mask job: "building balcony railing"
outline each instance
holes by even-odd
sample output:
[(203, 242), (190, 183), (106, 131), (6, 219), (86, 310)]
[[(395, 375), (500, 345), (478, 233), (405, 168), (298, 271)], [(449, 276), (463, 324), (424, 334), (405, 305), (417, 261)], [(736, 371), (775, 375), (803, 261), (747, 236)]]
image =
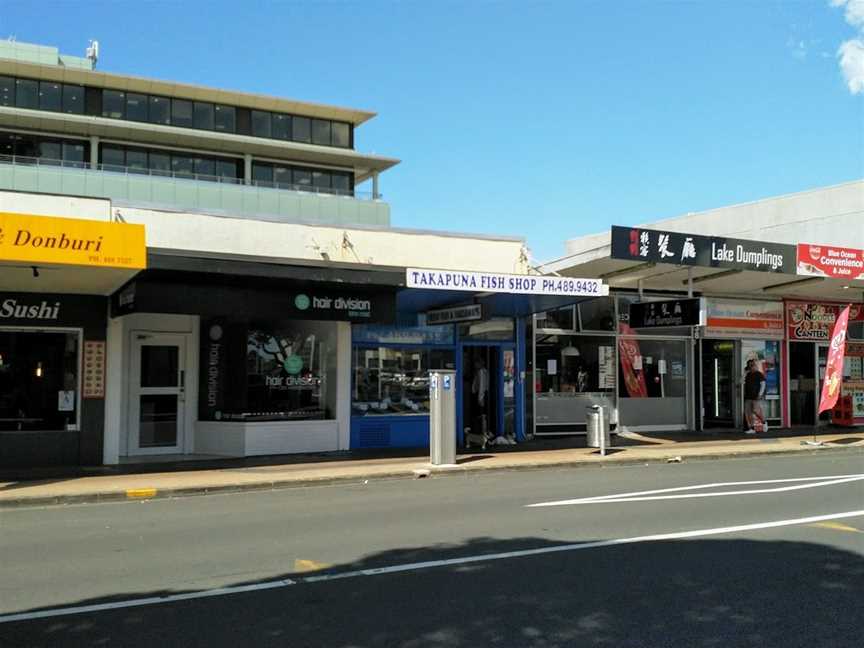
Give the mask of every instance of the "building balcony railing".
[(230, 216), (245, 218), (340, 225), (389, 226), (389, 206), (367, 192), (347, 191), (330, 188), (258, 181), (247, 186), (242, 179), (166, 170), (125, 167), (104, 164), (92, 165), (86, 161), (63, 160), (7, 155), (0, 155), (0, 189), (109, 198), (118, 203), (148, 207), (168, 207), (175, 210), (214, 211)]

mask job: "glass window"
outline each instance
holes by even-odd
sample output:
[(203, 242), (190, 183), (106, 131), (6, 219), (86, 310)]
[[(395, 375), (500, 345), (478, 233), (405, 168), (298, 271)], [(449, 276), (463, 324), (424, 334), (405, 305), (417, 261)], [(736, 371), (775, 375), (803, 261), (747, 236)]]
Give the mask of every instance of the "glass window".
[(171, 99), (172, 110), (171, 115), (171, 123), (176, 126), (183, 127), (192, 127), (194, 122), (193, 115), (193, 104), (191, 101), (179, 99)]
[(458, 325), (460, 339), (465, 340), (501, 340), (505, 341), (514, 339), (515, 331), (515, 324), (513, 319), (509, 318), (492, 318), (488, 320), (477, 322), (462, 323)]
[(265, 111), (251, 110), (251, 118), (252, 134), (253, 136), (271, 138), (271, 114)]
[(330, 145), (331, 141), (331, 122), (327, 120), (315, 119), (312, 122), (312, 143), (322, 145)]
[(173, 387), (179, 384), (179, 346), (142, 345), (140, 351), (140, 387)]
[(273, 165), (266, 163), (254, 162), (252, 166), (252, 176), (253, 184), (267, 186), (272, 186), (273, 180)]
[(330, 180), (330, 173), (325, 171), (320, 171), (316, 170), (312, 172), (312, 178), (313, 184), (316, 188), (325, 189), (329, 189), (331, 185)]
[(537, 380), (539, 384), (539, 393), (548, 394), (568, 394), (605, 392), (613, 394), (616, 388), (615, 337), (586, 336), (546, 334), (538, 333), (536, 343), (536, 356)]
[(214, 108), (213, 104), (204, 102), (194, 102), (194, 127), (199, 129), (208, 130), (214, 130)]
[(136, 121), (148, 121), (148, 98), (146, 95), (133, 93), (126, 93), (126, 106), (125, 111), (126, 119)]
[(311, 142), (311, 119), (304, 117), (300, 117), (294, 116), (292, 119), (292, 140), (298, 142)]
[(124, 148), (105, 145), (101, 147), (101, 162), (105, 170), (122, 170), (125, 166), (125, 152)]
[[(686, 341), (649, 340), (633, 338), (621, 338), (619, 343), (622, 351), (619, 358), (619, 396), (634, 398), (675, 398), (686, 399), (687, 375), (686, 350)], [(652, 424), (656, 421), (645, 420), (642, 424)]]
[(39, 85), (39, 107), (41, 110), (56, 111), (60, 111), (62, 103), (62, 87), (60, 83), (42, 81)]
[(16, 136), (11, 133), (0, 132), (0, 155), (7, 156), (15, 156), (15, 148)]
[(199, 157), (195, 159), (195, 174), (199, 176), (207, 176), (211, 177), (216, 175), (215, 162), (212, 158)]
[[(255, 325), (248, 330), (246, 344), (246, 406), (240, 416), (257, 420), (308, 420), (332, 418), (335, 412), (336, 397), (335, 372), (335, 324), (319, 322), (286, 322)], [(234, 418), (230, 415), (222, 418)]]
[(65, 84), (63, 86), (62, 109), (64, 113), (75, 114), (84, 114), (84, 86)]
[(171, 156), (167, 154), (153, 152), (151, 151), (148, 156), (148, 165), (150, 170), (153, 175), (170, 175), (171, 171)]
[(580, 330), (587, 331), (612, 331), (615, 329), (614, 312), (614, 297), (599, 297), (582, 302), (577, 305), (580, 323)]
[(454, 353), (450, 350), (429, 349), (422, 347), (380, 347), (374, 348), (354, 347), (353, 354), (352, 416), (429, 414), (429, 371), (437, 369), (455, 369)]
[(236, 119), (235, 108), (228, 106), (216, 105), (214, 108), (214, 122), (215, 130), (221, 132), (234, 133), (236, 130)]
[(39, 140), (39, 152), (40, 164), (53, 163), (59, 163), (62, 159), (62, 144), (60, 141), (48, 140)]
[(15, 155), (27, 158), (36, 158), (39, 154), (39, 138), (27, 134), (23, 135), (15, 135)]
[(272, 119), (272, 131), (271, 136), (276, 139), (287, 140), (291, 140), (291, 116), (280, 114), (273, 114)]
[(350, 148), (350, 128), (349, 124), (341, 122), (332, 122), (332, 145), (337, 147)]
[(216, 175), (224, 179), (238, 179), (238, 166), (235, 161), (225, 160), (217, 160), (216, 165)]
[(126, 152), (126, 165), (130, 172), (141, 173), (147, 173), (149, 168), (148, 161), (148, 153), (146, 150), (138, 149), (128, 149)]
[(0, 331), (0, 431), (65, 430), (67, 425), (76, 423), (79, 398), (77, 391), (78, 377), (78, 333)]
[(64, 141), (62, 154), (64, 162), (71, 166), (84, 167), (87, 146), (85, 143), (65, 142)]
[(39, 107), (39, 93), (38, 82), (24, 79), (17, 79), (16, 83), (15, 98), (17, 107), (35, 109)]
[(574, 319), (574, 306), (568, 306), (563, 308), (549, 311), (537, 315), (537, 329), (550, 329), (575, 330)]
[(292, 175), (293, 184), (302, 190), (304, 187), (308, 187), (312, 185), (312, 173), (310, 170), (294, 167)]
[(334, 172), (331, 174), (332, 182), (332, 187), (336, 193), (343, 195), (348, 195), (351, 193), (350, 182), (350, 173)]
[(14, 97), (15, 99), (15, 83), (14, 79), (10, 77), (0, 76), (0, 105), (5, 106), (14, 106), (15, 104)]
[(170, 106), (170, 99), (156, 96), (149, 96), (149, 123), (168, 125), (171, 123)]
[(286, 188), (290, 188), (292, 182), (291, 177), (291, 171), (290, 167), (278, 166), (273, 166), (273, 182), (277, 187)]
[(123, 119), (125, 114), (126, 102), (126, 97), (125, 92), (107, 89), (102, 91), (102, 116), (117, 119)]
[(186, 177), (191, 177), (194, 175), (195, 159), (191, 156), (173, 154), (171, 159), (172, 163), (172, 171), (175, 176)]

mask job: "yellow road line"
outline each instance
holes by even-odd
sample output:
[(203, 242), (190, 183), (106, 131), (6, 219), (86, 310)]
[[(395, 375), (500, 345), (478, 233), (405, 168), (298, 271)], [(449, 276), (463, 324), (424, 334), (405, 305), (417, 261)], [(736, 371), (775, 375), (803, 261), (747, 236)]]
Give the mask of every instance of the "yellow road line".
[(819, 522), (808, 525), (808, 526), (846, 532), (860, 533), (864, 533), (864, 532), (856, 528), (838, 522), (828, 521), (823, 522)]
[(296, 559), (294, 562), (294, 572), (308, 572), (326, 569), (332, 566), (331, 564), (305, 559)]
[(158, 492), (156, 488), (140, 488), (136, 489), (127, 489), (126, 494), (127, 498), (137, 499), (146, 498), (151, 498), (155, 497)]

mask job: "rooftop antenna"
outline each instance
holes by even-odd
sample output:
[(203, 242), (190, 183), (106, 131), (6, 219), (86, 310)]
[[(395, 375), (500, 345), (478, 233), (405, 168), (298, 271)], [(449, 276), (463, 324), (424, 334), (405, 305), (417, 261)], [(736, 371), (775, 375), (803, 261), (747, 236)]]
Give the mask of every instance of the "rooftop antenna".
[(86, 50), (86, 58), (90, 60), (95, 68), (96, 64), (98, 60), (99, 52), (99, 42), (96, 40), (90, 40), (89, 45)]

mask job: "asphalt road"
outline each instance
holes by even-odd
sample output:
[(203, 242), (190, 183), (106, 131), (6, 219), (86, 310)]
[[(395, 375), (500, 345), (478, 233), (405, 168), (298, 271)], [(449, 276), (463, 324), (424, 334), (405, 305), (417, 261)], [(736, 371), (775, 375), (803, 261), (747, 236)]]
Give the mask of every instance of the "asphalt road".
[[(850, 449), (841, 453), (636, 466), (494, 473), (180, 499), (1, 511), (0, 518), (0, 646), (331, 646), (336, 648), (482, 646), (648, 646), (859, 647), (864, 644), (864, 454)], [(614, 500), (584, 500), (618, 495)]]

